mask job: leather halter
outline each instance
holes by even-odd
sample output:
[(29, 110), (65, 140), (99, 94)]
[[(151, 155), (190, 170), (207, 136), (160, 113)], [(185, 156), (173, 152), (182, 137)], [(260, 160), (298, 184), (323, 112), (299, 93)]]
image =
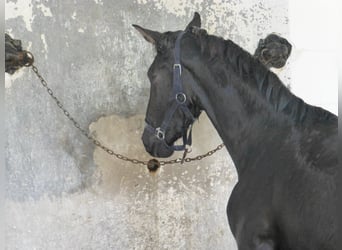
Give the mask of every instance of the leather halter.
[[(182, 71), (182, 67), (180, 59), (180, 46), (181, 40), (183, 36), (186, 32), (182, 31), (178, 36), (176, 40), (174, 51), (173, 80), (173, 87), (172, 96), (173, 100), (172, 104), (165, 114), (163, 121), (160, 126), (156, 128), (151, 125), (146, 120), (146, 124), (145, 128), (151, 133), (155, 135), (158, 139), (162, 141), (166, 147), (171, 148), (176, 151), (181, 151), (186, 150), (187, 145), (191, 146), (192, 142), (192, 125), (195, 120), (195, 118), (189, 109), (186, 104), (187, 98), (186, 94), (183, 91), (182, 81), (181, 77)], [(183, 145), (175, 145), (169, 146), (165, 141), (165, 134), (171, 120), (174, 114), (179, 108), (189, 120), (190, 119), (191, 124), (190, 124), (189, 128), (183, 131)]]

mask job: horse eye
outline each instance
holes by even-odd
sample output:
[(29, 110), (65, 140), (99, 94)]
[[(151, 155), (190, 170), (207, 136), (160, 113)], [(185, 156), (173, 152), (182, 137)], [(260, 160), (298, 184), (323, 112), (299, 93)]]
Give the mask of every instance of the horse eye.
[(164, 52), (165, 48), (162, 44), (157, 44), (156, 48), (157, 50), (157, 52), (162, 53)]

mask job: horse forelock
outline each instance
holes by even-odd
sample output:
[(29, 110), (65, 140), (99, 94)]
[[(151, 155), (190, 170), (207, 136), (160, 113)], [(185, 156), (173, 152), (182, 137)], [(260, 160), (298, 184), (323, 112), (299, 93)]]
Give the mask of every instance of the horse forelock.
[[(337, 121), (337, 117), (330, 112), (321, 108), (310, 105), (306, 103), (300, 98), (291, 93), (291, 92), (282, 82), (277, 75), (268, 69), (258, 60), (231, 40), (225, 40), (219, 37), (211, 35), (207, 35), (206, 39), (202, 39), (203, 54), (208, 58), (208, 62), (213, 73), (217, 75), (222, 74), (222, 70), (226, 71), (225, 75), (234, 74), (242, 81), (238, 84), (243, 84), (243, 87), (251, 88), (258, 91), (251, 91), (251, 93), (256, 93), (267, 101), (268, 104), (271, 105), (274, 111), (283, 113), (293, 121), (300, 124), (321, 121)], [(220, 84), (228, 84), (228, 82), (220, 81)]]

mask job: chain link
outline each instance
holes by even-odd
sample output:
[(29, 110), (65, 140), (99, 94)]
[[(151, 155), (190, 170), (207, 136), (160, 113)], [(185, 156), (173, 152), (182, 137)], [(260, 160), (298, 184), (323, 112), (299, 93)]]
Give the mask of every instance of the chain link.
[[(60, 100), (55, 96), (53, 91), (48, 85), (44, 78), (40, 74), (37, 67), (33, 65), (31, 65), (33, 71), (39, 79), (42, 85), (55, 102), (58, 107), (62, 110), (64, 114), (73, 124), (75, 128), (76, 128), (87, 138), (95, 145), (100, 148), (108, 154), (117, 158), (124, 161), (131, 162), (132, 164), (141, 165), (147, 166), (148, 161), (144, 161), (128, 157), (121, 154), (115, 152), (111, 149), (107, 147), (85, 130), (80, 125), (70, 114), (64, 107)], [(166, 161), (160, 161), (160, 165), (164, 165), (177, 164), (181, 163), (183, 161), (188, 163), (194, 161), (199, 161), (206, 157), (213, 155), (216, 152), (224, 147), (224, 144), (222, 143), (212, 150), (206, 153), (192, 158), (190, 157), (184, 158), (186, 159), (179, 158)]]

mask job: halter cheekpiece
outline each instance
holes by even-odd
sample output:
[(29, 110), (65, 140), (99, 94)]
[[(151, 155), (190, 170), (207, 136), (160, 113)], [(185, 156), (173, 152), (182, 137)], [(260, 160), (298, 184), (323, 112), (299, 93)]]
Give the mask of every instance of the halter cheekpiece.
[[(189, 109), (186, 104), (187, 98), (186, 94), (183, 91), (182, 81), (181, 77), (182, 73), (182, 67), (180, 59), (180, 46), (181, 40), (183, 36), (186, 32), (182, 31), (177, 37), (175, 44), (174, 53), (173, 76), (173, 86), (172, 97), (173, 101), (172, 104), (165, 114), (163, 121), (160, 127), (155, 128), (146, 121), (146, 129), (150, 132), (154, 134), (158, 139), (164, 142), (165, 146), (169, 148), (172, 147), (173, 150), (177, 151), (181, 151), (186, 150), (187, 145), (191, 147), (192, 141), (192, 125), (195, 120), (195, 118)], [(171, 120), (173, 116), (177, 109), (181, 109), (184, 114), (191, 122), (190, 127), (183, 132), (183, 145), (175, 145), (169, 146), (165, 141), (165, 134)]]

